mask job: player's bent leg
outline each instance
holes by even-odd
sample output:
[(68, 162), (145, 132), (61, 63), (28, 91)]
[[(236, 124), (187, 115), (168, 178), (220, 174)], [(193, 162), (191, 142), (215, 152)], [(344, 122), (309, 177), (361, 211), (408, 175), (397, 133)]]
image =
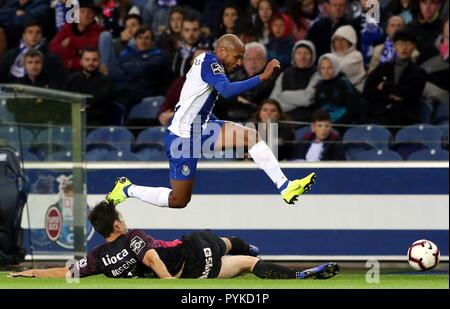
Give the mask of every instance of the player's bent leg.
[(258, 256), (260, 251), (258, 247), (254, 245), (250, 244), (246, 242), (240, 238), (235, 236), (230, 236), (225, 238), (221, 238), (224, 242), (226, 246), (226, 250), (225, 254), (236, 255), (245, 255), (254, 256), (254, 257)]
[(169, 208), (185, 208), (189, 203), (191, 199), (195, 181), (195, 179), (187, 180), (175, 180), (171, 179), (170, 181), (172, 188), (172, 190), (169, 196)]
[(219, 135), (217, 140), (215, 144), (215, 150), (219, 151), (235, 147), (236, 149), (241, 148), (252, 147), (262, 139), (259, 134), (256, 130), (231, 122), (225, 122), (222, 127)]
[(222, 264), (220, 272), (217, 278), (226, 279), (233, 278), (243, 273), (247, 272), (251, 272), (255, 265), (259, 260), (258, 258), (249, 256), (223, 256), (222, 259)]

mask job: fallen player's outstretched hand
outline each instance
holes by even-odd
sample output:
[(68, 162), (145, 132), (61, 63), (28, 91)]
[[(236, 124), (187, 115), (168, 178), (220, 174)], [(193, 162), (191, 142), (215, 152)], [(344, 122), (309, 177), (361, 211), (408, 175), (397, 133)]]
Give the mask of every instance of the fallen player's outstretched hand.
[(275, 59), (272, 59), (267, 65), (263, 73), (260, 75), (261, 81), (264, 81), (268, 79), (273, 75), (282, 69), (279, 61)]

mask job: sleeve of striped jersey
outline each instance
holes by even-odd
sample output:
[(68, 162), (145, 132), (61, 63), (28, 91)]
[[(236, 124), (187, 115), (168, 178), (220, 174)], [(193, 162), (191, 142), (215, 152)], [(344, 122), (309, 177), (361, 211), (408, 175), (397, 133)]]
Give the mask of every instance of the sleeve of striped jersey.
[(259, 75), (247, 80), (238, 82), (230, 82), (224, 73), (218, 72), (213, 69), (214, 65), (220, 65), (215, 58), (206, 58), (202, 64), (201, 75), (202, 80), (210, 85), (219, 92), (222, 96), (226, 98), (230, 98), (236, 96), (245, 92), (257, 86), (261, 83)]

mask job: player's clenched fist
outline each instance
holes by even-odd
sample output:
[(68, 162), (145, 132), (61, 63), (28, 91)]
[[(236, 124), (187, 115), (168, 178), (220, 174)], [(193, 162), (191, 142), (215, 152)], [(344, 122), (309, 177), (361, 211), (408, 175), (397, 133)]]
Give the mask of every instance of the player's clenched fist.
[(275, 73), (281, 69), (281, 66), (279, 61), (275, 59), (274, 59), (270, 61), (266, 67), (263, 73), (260, 75), (261, 81), (264, 81), (268, 79)]

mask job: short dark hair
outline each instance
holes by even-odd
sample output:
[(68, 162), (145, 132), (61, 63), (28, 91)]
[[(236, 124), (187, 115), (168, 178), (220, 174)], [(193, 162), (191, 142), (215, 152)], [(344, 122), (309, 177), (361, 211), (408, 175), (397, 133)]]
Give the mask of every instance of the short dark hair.
[(93, 210), (89, 214), (88, 218), (95, 230), (97, 232), (105, 238), (110, 236), (114, 230), (114, 222), (119, 219), (119, 214), (116, 209), (112, 201), (104, 200), (95, 206)]
[(25, 62), (26, 57), (27, 58), (32, 57), (40, 57), (40, 58), (42, 62), (44, 57), (42, 52), (36, 49), (31, 49), (33, 50), (29, 50), (25, 53), (23, 58)]
[(125, 25), (127, 21), (131, 19), (135, 19), (138, 20), (139, 24), (141, 25), (143, 24), (143, 20), (141, 16), (137, 14), (128, 14), (124, 19), (123, 24)]
[(186, 22), (198, 22), (200, 29), (202, 25), (200, 19), (195, 16), (194, 14), (190, 13), (191, 14), (186, 14), (185, 18), (184, 16), (183, 25)]
[(312, 122), (321, 121), (330, 121), (331, 123), (331, 118), (329, 114), (326, 110), (318, 109), (320, 110), (316, 110), (312, 115)]
[(152, 41), (156, 40), (155, 39), (154, 33), (151, 27), (145, 26), (144, 27), (140, 27), (136, 32), (134, 36), (135, 39), (139, 36), (149, 31), (150, 32), (152, 37)]
[(100, 53), (97, 47), (93, 46), (89, 46), (85, 47), (85, 48), (81, 50), (80, 55), (81, 59), (83, 57), (84, 53), (89, 52), (95, 52), (99, 54), (100, 56)]
[(41, 22), (37, 20), (27, 20), (24, 25), (22, 29), (22, 33), (25, 33), (26, 29), (30, 27), (36, 26), (39, 27), (43, 32), (43, 26)]
[(406, 30), (401, 30), (397, 32), (396, 33), (393, 38), (393, 41), (394, 43), (398, 41), (413, 42), (411, 43), (417, 44), (417, 37), (412, 33)]

